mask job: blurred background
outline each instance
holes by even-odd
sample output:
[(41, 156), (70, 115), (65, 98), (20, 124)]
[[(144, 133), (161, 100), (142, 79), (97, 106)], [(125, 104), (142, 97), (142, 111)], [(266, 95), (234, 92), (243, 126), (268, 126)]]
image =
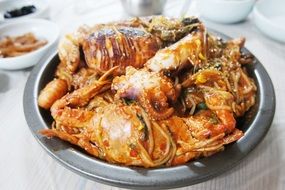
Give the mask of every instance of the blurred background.
[[(170, 17), (180, 17), (194, 15), (199, 17), (209, 27), (233, 37), (245, 36), (246, 40), (246, 46), (260, 61), (269, 73), (275, 87), (277, 101), (275, 117), (269, 132), (263, 141), (238, 166), (216, 178), (190, 187), (180, 188), (180, 190), (203, 190), (207, 189), (224, 190), (256, 190), (285, 190), (285, 172), (284, 168), (285, 162), (285, 119), (284, 115), (285, 99), (284, 73), (285, 67), (285, 0), (120, 0), (106, 0), (102, 1), (88, 0), (0, 0), (0, 15), (4, 15), (5, 11), (21, 7), (25, 5), (35, 5), (39, 10), (31, 18), (46, 18), (58, 25), (61, 36), (74, 30), (82, 24), (92, 24), (125, 19), (129, 17), (161, 13)], [(84, 178), (66, 169), (50, 157), (36, 141), (32, 135), (26, 123), (23, 111), (22, 100), (25, 84), (32, 68), (14, 71), (0, 70), (0, 113), (1, 117), (0, 128), (0, 147), (1, 151), (0, 162), (0, 189), (49, 190), (79, 189), (92, 190), (102, 189), (107, 190), (116, 190), (120, 188), (104, 185)], [(0, 27), (11, 21), (0, 18)]]
[[(147, 16), (155, 14), (162, 14), (171, 17), (182, 17), (192, 15), (199, 16), (206, 24), (217, 23), (223, 25), (232, 26), (243, 23), (250, 19), (251, 25), (255, 25), (259, 30), (269, 37), (280, 42), (285, 42), (285, 28), (281, 23), (285, 23), (285, 13), (284, 9), (285, 5), (285, 0), (107, 0), (103, 1), (87, 0), (67, 0), (63, 1), (53, 0), (0, 0), (0, 11), (4, 16), (5, 11), (26, 5), (36, 5), (38, 8), (37, 13), (25, 18), (48, 18), (56, 23), (60, 26), (62, 33), (73, 31), (80, 25), (85, 24), (92, 24), (105, 22), (124, 19), (134, 16)], [(8, 22), (14, 19), (4, 19), (0, 17), (0, 23)]]

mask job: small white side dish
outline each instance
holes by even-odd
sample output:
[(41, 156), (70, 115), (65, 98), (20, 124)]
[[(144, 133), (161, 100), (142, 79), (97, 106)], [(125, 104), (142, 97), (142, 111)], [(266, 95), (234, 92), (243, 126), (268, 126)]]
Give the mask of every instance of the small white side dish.
[(54, 23), (46, 20), (40, 19), (29, 19), (25, 20), (17, 21), (10, 23), (4, 24), (0, 26), (0, 38), (6, 36), (16, 36), (31, 32), (39, 39), (45, 39), (49, 42), (42, 47), (36, 50), (20, 56), (4, 58), (0, 58), (0, 69), (13, 70), (26, 68), (35, 65), (40, 59), (49, 49), (51, 46), (57, 42), (60, 32), (59, 27)]
[(255, 2), (255, 0), (197, 0), (197, 7), (201, 16), (205, 17), (207, 19), (217, 22), (226, 24), (239, 22), (245, 19), (251, 11), (253, 6)]
[(285, 1), (283, 0), (261, 0), (256, 3), (256, 5), (253, 11), (253, 15), (254, 21), (256, 25), (264, 34), (273, 39), (285, 43)]
[[(49, 18), (49, 4), (47, 0), (5, 0), (1, 2), (0, 3), (0, 23), (5, 22), (17, 21), (20, 20), (34, 18)], [(5, 20), (4, 15), (6, 11), (10, 11), (16, 9), (18, 9), (24, 6), (28, 6), (29, 5), (33, 5), (36, 7), (36, 11), (33, 13), (26, 15), (18, 17), (6, 19)]]

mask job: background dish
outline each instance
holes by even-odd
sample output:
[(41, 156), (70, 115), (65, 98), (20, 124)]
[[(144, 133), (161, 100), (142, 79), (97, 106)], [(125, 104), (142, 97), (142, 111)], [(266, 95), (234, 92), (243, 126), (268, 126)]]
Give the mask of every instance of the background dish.
[(10, 23), (4, 24), (0, 26), (0, 36), (16, 36), (21, 35), (25, 33), (31, 32), (39, 39), (44, 39), (48, 41), (48, 43), (42, 47), (36, 50), (26, 54), (20, 56), (14, 57), (4, 58), (0, 58), (0, 69), (4, 69), (11, 70), (26, 68), (35, 65), (49, 48), (54, 45), (57, 40), (59, 36), (60, 31), (58, 26), (52, 22), (46, 20), (40, 19), (30, 19), (28, 20), (21, 20)]
[(165, 5), (166, 1), (167, 0), (154, 0), (156, 1), (148, 0), (139, 0), (135, 1), (131, 0), (121, 0), (121, 2), (124, 8), (128, 14), (135, 16), (146, 16), (158, 14), (161, 14)]
[(255, 0), (198, 0), (197, 3), (197, 7), (202, 16), (203, 16), (208, 19), (214, 21), (221, 23), (225, 23), (226, 24), (239, 22), (245, 19), (251, 11), (253, 6), (255, 2)]
[[(9, 0), (0, 2), (0, 23), (3, 22), (17, 21), (20, 20), (31, 18), (48, 18), (49, 16), (49, 5), (47, 1), (48, 0)], [(14, 10), (12, 9), (20, 8), (28, 5), (33, 5), (37, 8), (36, 12), (23, 16), (22, 16), (15, 18), (5, 19), (4, 17), (4, 13), (7, 11)]]
[(261, 0), (256, 3), (253, 12), (254, 21), (256, 25), (263, 33), (271, 38), (281, 42), (285, 42), (285, 13), (284, 9), (285, 5), (285, 1), (281, 0), (273, 0), (269, 1)]
[[(59, 60), (56, 51), (50, 58), (35, 67), (30, 76), (26, 85), (24, 96), (24, 111), (27, 122), (33, 134), (38, 141), (48, 153), (66, 167), (85, 177), (104, 183), (122, 187), (129, 187), (143, 189), (150, 187), (159, 189), (186, 186), (204, 181), (218, 175), (234, 166), (252, 150), (263, 138), (270, 127), (274, 115), (275, 107), (275, 96), (272, 83), (266, 71), (257, 59), (253, 65), (248, 66), (249, 75), (256, 81), (258, 89), (257, 96), (257, 102), (246, 115), (245, 117), (239, 120), (238, 127), (245, 132), (245, 136), (235, 143), (226, 146), (225, 151), (218, 153), (211, 157), (197, 160), (184, 165), (168, 168), (162, 168), (148, 169), (132, 167), (123, 167), (110, 164), (92, 157), (88, 155), (76, 147), (69, 144), (58, 139), (47, 139), (39, 134), (38, 131), (50, 126), (52, 120), (49, 113), (39, 108), (37, 104), (38, 93), (48, 81), (52, 79), (54, 71)], [(215, 33), (223, 38), (228, 39), (228, 37), (216, 32)]]

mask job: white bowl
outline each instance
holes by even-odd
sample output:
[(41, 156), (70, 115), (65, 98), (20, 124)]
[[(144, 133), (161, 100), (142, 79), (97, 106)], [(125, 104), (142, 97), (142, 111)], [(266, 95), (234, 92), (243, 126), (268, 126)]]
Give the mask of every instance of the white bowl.
[(256, 5), (253, 11), (253, 15), (254, 21), (256, 25), (264, 34), (273, 39), (281, 42), (285, 42), (285, 1), (283, 0), (271, 0), (269, 1), (261, 0), (256, 3)]
[[(32, 18), (49, 18), (49, 4), (47, 0), (3, 0), (5, 1), (0, 1), (0, 23), (7, 22), (15, 21)], [(7, 11), (9, 11), (20, 8), (24, 6), (28, 6), (29, 5), (33, 5), (35, 6), (37, 10), (33, 13), (26, 15), (18, 17), (6, 19), (4, 17), (4, 13)]]
[(41, 39), (45, 39), (49, 42), (42, 47), (36, 50), (26, 54), (20, 56), (8, 58), (0, 58), (0, 69), (14, 70), (26, 68), (32, 66), (36, 64), (44, 54), (44, 53), (48, 51), (51, 46), (57, 42), (60, 32), (59, 27), (54, 23), (46, 20), (40, 19), (30, 19), (26, 20), (16, 21), (15, 22), (4, 24), (0, 26), (0, 37), (7, 36), (7, 35), (12, 36), (16, 36), (21, 35), (25, 33), (32, 32), (37, 38)]
[(206, 18), (207, 19), (217, 22), (224, 23), (234, 23), (239, 22), (245, 19), (251, 11), (253, 6), (255, 2), (255, 0), (197, 0), (197, 7), (202, 16)]

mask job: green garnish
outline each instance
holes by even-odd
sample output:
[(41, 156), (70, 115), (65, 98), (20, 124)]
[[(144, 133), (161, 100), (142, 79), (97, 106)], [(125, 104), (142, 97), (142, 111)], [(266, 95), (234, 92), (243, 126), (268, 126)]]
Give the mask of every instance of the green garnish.
[(198, 110), (204, 110), (208, 109), (208, 108), (205, 102), (202, 102), (198, 104), (197, 107)]

